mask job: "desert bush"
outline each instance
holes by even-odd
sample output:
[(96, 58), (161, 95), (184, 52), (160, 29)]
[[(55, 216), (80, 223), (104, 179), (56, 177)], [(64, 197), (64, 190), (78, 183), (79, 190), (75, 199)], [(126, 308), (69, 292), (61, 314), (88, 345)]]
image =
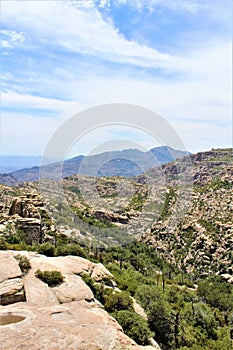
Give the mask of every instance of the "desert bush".
[(37, 250), (39, 254), (41, 254), (45, 255), (49, 257), (51, 257), (55, 256), (55, 247), (50, 243), (44, 243), (40, 245), (39, 245)]
[(67, 245), (69, 244), (65, 244), (57, 247), (56, 251), (56, 255), (59, 256), (64, 256), (68, 255), (79, 256), (84, 258), (88, 258), (87, 257), (84, 251), (79, 245), (75, 244)]
[(51, 287), (56, 286), (60, 284), (64, 281), (64, 275), (63, 277), (60, 271), (42, 271), (38, 269), (35, 273), (35, 276), (41, 280), (46, 283)]
[(0, 250), (7, 250), (7, 245), (5, 239), (2, 237), (0, 237)]
[(18, 254), (15, 256), (14, 256), (17, 261), (18, 259), (18, 263), (20, 268), (22, 272), (28, 272), (31, 267), (30, 261), (29, 260), (26, 256)]
[(105, 308), (108, 312), (113, 312), (117, 310), (131, 310), (132, 308), (132, 298), (131, 298), (129, 293), (125, 291), (121, 291), (123, 292), (113, 292), (105, 295), (105, 302), (104, 304)]

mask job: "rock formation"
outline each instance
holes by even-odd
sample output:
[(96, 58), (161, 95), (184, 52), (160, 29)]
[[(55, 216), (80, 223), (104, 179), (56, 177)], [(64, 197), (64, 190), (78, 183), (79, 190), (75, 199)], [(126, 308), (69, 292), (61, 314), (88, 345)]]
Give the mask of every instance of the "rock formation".
[[(4, 306), (0, 307), (1, 332), (1, 344), (5, 350), (11, 350), (21, 348), (37, 350), (128, 350), (152, 349), (150, 347), (141, 347), (123, 333), (120, 325), (102, 308), (100, 303), (95, 300), (91, 290), (84, 282), (80, 276), (84, 272), (89, 274), (97, 281), (106, 276), (113, 277), (102, 264), (96, 264), (82, 258), (70, 256), (51, 258), (40, 255), (36, 253), (24, 251), (0, 251), (0, 258), (2, 263), (0, 267), (0, 301)], [(60, 286), (50, 288), (35, 276), (35, 272), (38, 268), (42, 270), (59, 270), (66, 279)], [(30, 261), (32, 267), (27, 275), (22, 275), (14, 256), (18, 254), (25, 255)], [(18, 294), (20, 286), (25, 290), (25, 299), (19, 299)], [(8, 285), (8, 291), (7, 295), (12, 297), (7, 299), (6, 292), (6, 285)]]
[[(9, 195), (5, 197), (8, 201), (4, 204), (0, 205), (0, 223), (4, 226), (1, 226), (0, 231), (5, 231), (5, 234), (10, 234), (20, 232), (23, 236), (25, 243), (31, 245), (38, 244), (43, 242), (46, 234), (47, 233), (54, 230), (53, 225), (48, 213), (43, 204), (42, 197), (38, 193), (34, 192), (26, 192), (26, 194), (11, 198), (11, 201), (9, 202)], [(6, 230), (7, 225), (9, 229), (9, 223), (10, 225), (10, 229)]]

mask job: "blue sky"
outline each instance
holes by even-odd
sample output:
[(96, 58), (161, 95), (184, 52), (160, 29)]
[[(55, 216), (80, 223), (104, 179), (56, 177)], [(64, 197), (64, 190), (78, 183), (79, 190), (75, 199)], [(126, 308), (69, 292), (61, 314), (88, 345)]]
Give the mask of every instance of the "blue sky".
[[(42, 154), (49, 140), (58, 127), (74, 114), (92, 106), (108, 103), (132, 103), (151, 109), (165, 118), (179, 134), (187, 149), (193, 152), (218, 147), (232, 147), (231, 83), (232, 71), (231, 55), (232, 15), (232, 2), (227, 0), (122, 0), (15, 1), (1, 0), (1, 78), (2, 84), (1, 103), (2, 107), (1, 124), (1, 154), (35, 155)], [(86, 154), (104, 142), (121, 138), (136, 142), (144, 147), (149, 148), (159, 145), (148, 135), (133, 128), (126, 129), (120, 126), (116, 129), (109, 127), (91, 131), (69, 151), (71, 156), (79, 153)]]

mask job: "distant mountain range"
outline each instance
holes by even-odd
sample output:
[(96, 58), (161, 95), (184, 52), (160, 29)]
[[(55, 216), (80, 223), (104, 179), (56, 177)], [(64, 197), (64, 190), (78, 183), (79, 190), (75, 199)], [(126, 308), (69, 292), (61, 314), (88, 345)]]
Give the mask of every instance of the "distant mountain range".
[(3, 166), (10, 168), (14, 167), (16, 168), (21, 164), (31, 164), (35, 161), (35, 166), (32, 167), (28, 166), (12, 171), (0, 174), (0, 183), (12, 186), (21, 182), (38, 181), (40, 177), (58, 178), (62, 175), (63, 178), (71, 175), (78, 174), (93, 176), (119, 176), (130, 177), (139, 175), (150, 169), (172, 161), (179, 158), (189, 155), (191, 153), (184, 151), (176, 150), (168, 146), (162, 146), (151, 149), (150, 151), (144, 152), (137, 149), (131, 149), (119, 151), (112, 151), (90, 156), (84, 156), (82, 155), (66, 160), (62, 163), (60, 162), (48, 164), (40, 167), (38, 163), (40, 163), (42, 158), (38, 157), (18, 157), (5, 157)]
[(0, 173), (9, 173), (25, 168), (27, 168), (40, 165), (42, 158), (41, 156), (0, 156)]

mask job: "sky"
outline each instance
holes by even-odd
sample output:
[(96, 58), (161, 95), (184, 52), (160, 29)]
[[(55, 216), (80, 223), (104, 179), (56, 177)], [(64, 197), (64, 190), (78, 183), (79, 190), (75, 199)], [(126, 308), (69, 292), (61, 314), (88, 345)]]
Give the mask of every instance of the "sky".
[[(1, 155), (42, 155), (49, 141), (58, 128), (75, 114), (95, 106), (111, 103), (126, 103), (148, 108), (163, 117), (177, 132), (187, 150), (194, 152), (221, 147), (232, 147), (232, 94), (231, 90), (232, 70), (231, 44), (232, 40), (232, 0), (79, 0), (21, 1), (1, 0), (1, 28), (0, 32), (1, 56)], [(101, 143), (122, 139), (139, 145), (147, 149), (160, 145), (159, 141), (147, 133), (132, 126), (119, 125), (115, 127), (107, 125), (93, 130), (88, 130), (83, 137), (70, 147), (69, 155), (87, 154), (100, 147)]]

